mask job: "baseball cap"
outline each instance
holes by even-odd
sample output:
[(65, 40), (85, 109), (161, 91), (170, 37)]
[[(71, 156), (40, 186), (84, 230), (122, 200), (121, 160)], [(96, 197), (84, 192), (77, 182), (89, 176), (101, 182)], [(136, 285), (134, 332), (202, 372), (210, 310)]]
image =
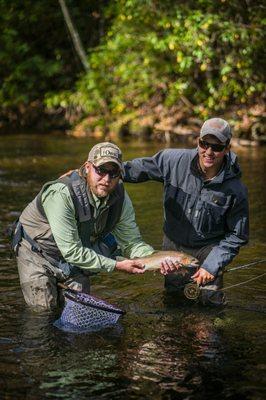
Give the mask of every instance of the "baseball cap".
[(108, 142), (102, 142), (104, 143), (95, 144), (97, 145), (93, 146), (88, 155), (88, 159), (91, 163), (97, 167), (106, 163), (110, 162), (114, 163), (118, 165), (123, 174), (124, 170), (122, 160), (122, 153), (118, 146), (112, 143)]
[(200, 132), (200, 137), (202, 138), (206, 135), (212, 135), (216, 137), (221, 143), (229, 142), (232, 136), (231, 128), (228, 122), (221, 118), (212, 118), (207, 120), (206, 120), (202, 126)]

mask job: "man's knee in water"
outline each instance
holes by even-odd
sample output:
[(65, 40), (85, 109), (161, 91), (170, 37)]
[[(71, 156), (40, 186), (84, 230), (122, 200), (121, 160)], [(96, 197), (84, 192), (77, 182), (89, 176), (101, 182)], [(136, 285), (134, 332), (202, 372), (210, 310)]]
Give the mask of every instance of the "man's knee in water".
[(49, 310), (55, 309), (57, 307), (58, 295), (56, 285), (45, 277), (43, 278), (39, 278), (38, 280), (34, 280), (29, 282), (25, 282), (21, 283), (21, 287), (24, 298), (27, 305), (31, 307), (44, 309)]
[(226, 297), (223, 291), (221, 290), (214, 290), (201, 288), (199, 296), (199, 301), (202, 305), (207, 306), (221, 306), (226, 304)]

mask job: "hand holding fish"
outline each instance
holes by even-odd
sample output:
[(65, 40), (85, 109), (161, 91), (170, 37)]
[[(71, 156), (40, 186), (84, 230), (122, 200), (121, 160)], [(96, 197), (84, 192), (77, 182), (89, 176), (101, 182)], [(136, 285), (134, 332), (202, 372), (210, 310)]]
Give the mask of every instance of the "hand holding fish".
[(165, 259), (161, 261), (161, 264), (160, 273), (164, 275), (168, 275), (167, 274), (175, 271), (182, 267), (182, 264), (177, 260), (170, 257), (166, 257)]
[(141, 274), (145, 272), (143, 263), (136, 259), (131, 260), (127, 259), (126, 259), (122, 261), (117, 261), (116, 264), (115, 269), (129, 273), (136, 274)]
[(213, 280), (214, 280), (215, 277), (206, 270), (205, 269), (201, 267), (197, 271), (191, 278), (199, 285), (203, 285), (208, 283)]

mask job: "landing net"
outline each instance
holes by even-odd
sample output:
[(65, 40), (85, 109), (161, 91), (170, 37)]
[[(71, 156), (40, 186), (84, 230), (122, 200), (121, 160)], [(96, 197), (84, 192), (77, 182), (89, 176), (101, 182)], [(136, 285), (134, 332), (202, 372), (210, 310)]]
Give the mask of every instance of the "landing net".
[(64, 294), (65, 295), (66, 303), (62, 313), (59, 319), (53, 324), (59, 328), (66, 331), (75, 331), (79, 332), (88, 331), (95, 331), (115, 324), (121, 315), (125, 314), (126, 312), (98, 298), (84, 293), (70, 291), (66, 290)]

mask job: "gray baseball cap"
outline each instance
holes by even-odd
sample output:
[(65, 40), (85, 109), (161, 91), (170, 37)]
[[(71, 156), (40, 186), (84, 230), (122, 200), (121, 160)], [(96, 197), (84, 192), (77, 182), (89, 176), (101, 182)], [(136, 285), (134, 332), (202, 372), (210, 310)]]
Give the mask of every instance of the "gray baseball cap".
[(114, 163), (118, 165), (123, 174), (124, 170), (122, 160), (122, 153), (118, 146), (112, 143), (108, 142), (102, 142), (104, 143), (95, 144), (97, 145), (93, 146), (88, 155), (88, 159), (91, 163), (97, 167), (106, 163), (110, 162)]
[(213, 118), (206, 120), (202, 126), (200, 132), (200, 138), (202, 138), (207, 135), (212, 135), (216, 137), (221, 143), (229, 142), (232, 136), (231, 128), (228, 122), (223, 119), (219, 118)]

